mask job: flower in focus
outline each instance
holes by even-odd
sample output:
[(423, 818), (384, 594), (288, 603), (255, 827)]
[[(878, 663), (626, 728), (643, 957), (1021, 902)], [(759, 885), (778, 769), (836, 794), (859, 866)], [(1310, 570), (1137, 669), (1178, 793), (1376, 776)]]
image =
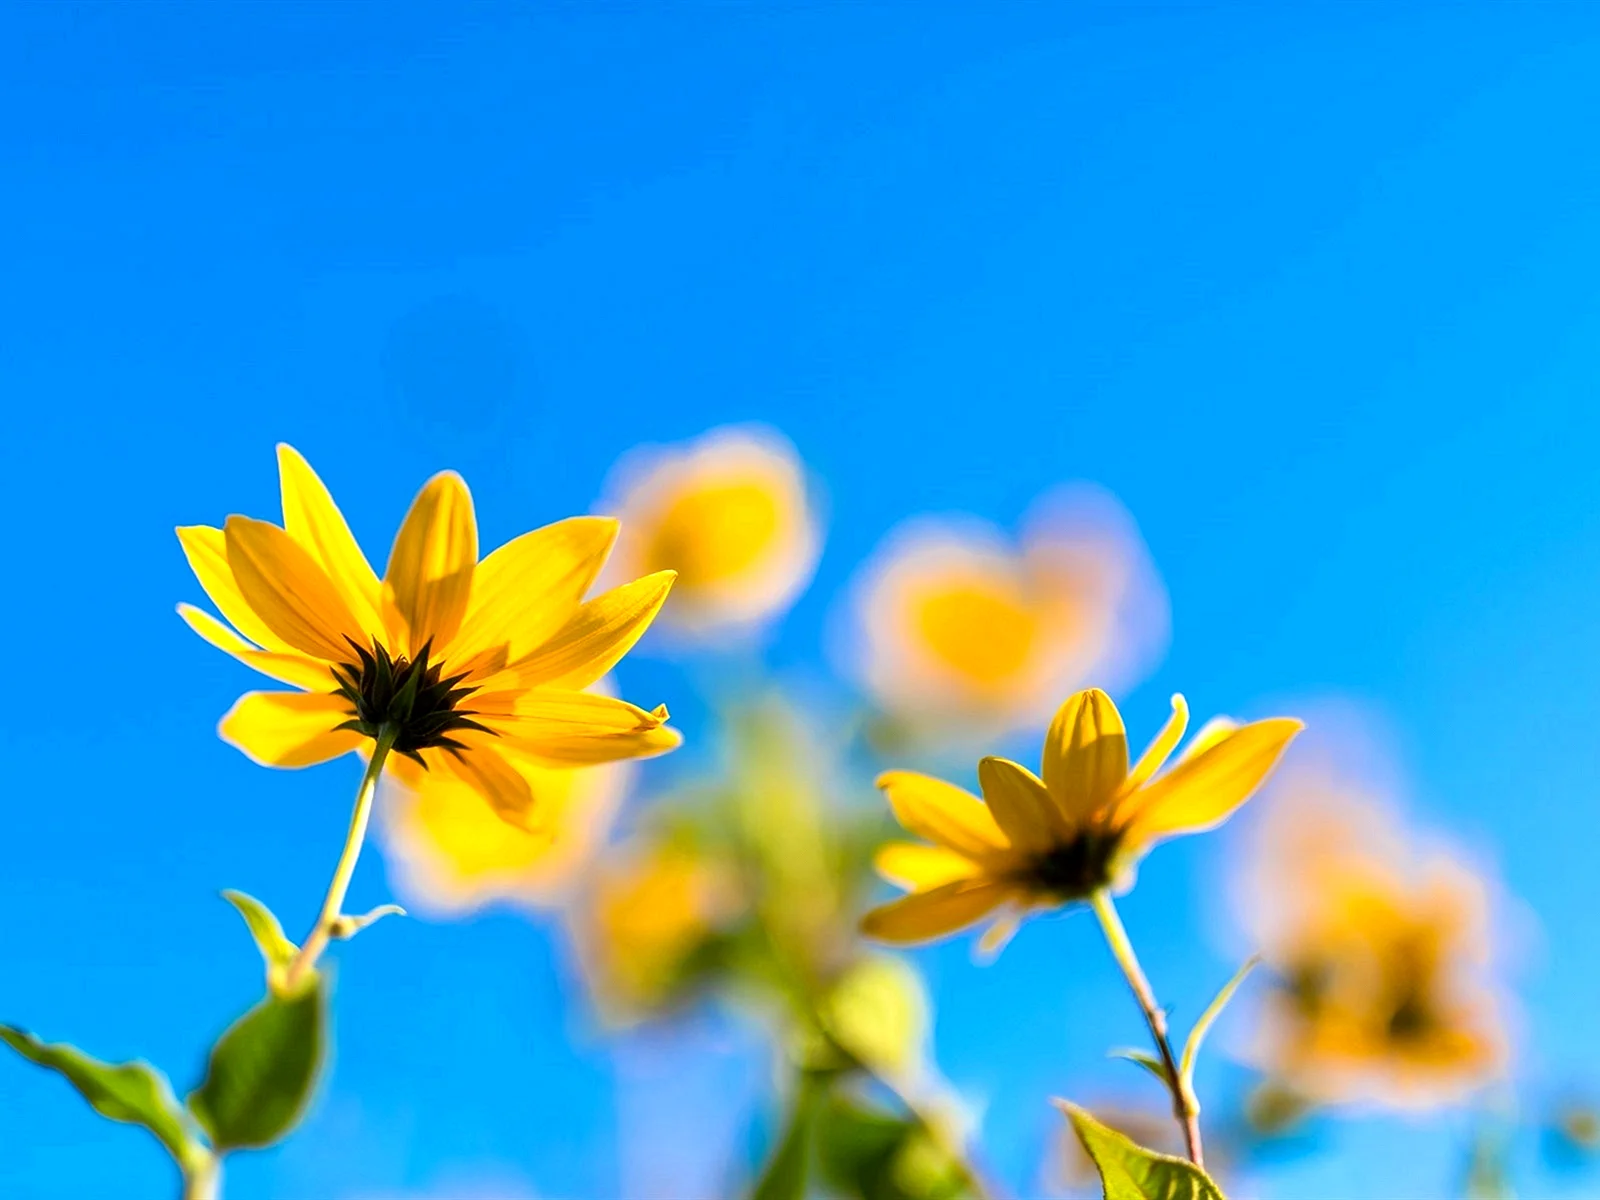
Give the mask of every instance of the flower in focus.
[(1042, 716), (1058, 697), (1093, 675), (1118, 687), (1131, 682), (1160, 655), (1168, 625), (1165, 595), (1131, 519), (1110, 495), (1080, 486), (1045, 497), (1027, 521), (1020, 549), (982, 522), (917, 522), (892, 535), (862, 574), (856, 593), (856, 647), (847, 654), (855, 671), (886, 712), (912, 727), (979, 735), (1023, 726)]
[(612, 498), (603, 506), (623, 519), (616, 559), (618, 570), (628, 575), (666, 570), (677, 571), (677, 585), (662, 620), (686, 634), (699, 635), (757, 625), (782, 613), (810, 579), (820, 548), (820, 530), (806, 487), (804, 469), (792, 446), (772, 431), (723, 427), (679, 448), (641, 448), (620, 463), (608, 492)]
[(295, 450), (278, 446), (284, 525), (230, 515), (223, 528), (180, 527), (178, 536), (200, 583), (229, 625), (186, 603), (178, 611), (203, 639), (296, 691), (250, 692), (241, 697), (219, 723), (220, 736), (265, 766), (304, 767), (347, 753), (389, 748), (388, 769), (410, 788), (460, 785), (482, 797), (501, 818), (529, 829), (539, 827), (531, 768), (593, 764), (662, 753), (679, 743), (663, 708), (652, 712), (586, 690), (614, 666), (650, 624), (672, 584), (671, 572), (656, 573), (584, 601), (616, 538), (615, 521), (587, 516), (558, 522), (515, 538), (480, 562), (471, 495), (458, 474), (444, 471), (423, 486), (397, 534), (382, 581), (376, 576), (323, 483)]
[(444, 915), (470, 912), (498, 900), (511, 900), (539, 909), (562, 903), (604, 836), (624, 796), (629, 770), (623, 763), (579, 768), (546, 767), (527, 762), (516, 767), (526, 780), (542, 824), (533, 830), (501, 820), (474, 788), (452, 777), (440, 776), (415, 789), (393, 780), (384, 792), (382, 833), (397, 888), (409, 905)]
[(1060, 708), (1046, 735), (1041, 777), (1005, 758), (986, 757), (977, 768), (983, 800), (935, 778), (907, 771), (890, 771), (878, 779), (901, 826), (933, 843), (891, 843), (881, 848), (876, 861), (880, 873), (912, 894), (866, 914), (863, 931), (890, 942), (912, 942), (942, 936), (972, 924), (1005, 905), (1013, 911), (989, 932), (1001, 938), (1028, 909), (1057, 907), (1087, 898), (1100, 888), (1130, 886), (1133, 867), (1156, 841), (1217, 826), (1258, 788), (1302, 725), (1291, 718), (1272, 718), (1241, 726), (1220, 718), (1204, 726), (1169, 771), (1158, 773), (1183, 736), (1188, 711), (1182, 696), (1173, 696), (1173, 716), (1130, 770), (1125, 729), (1115, 706), (1103, 690), (1089, 689), (1071, 696)]
[(1427, 1109), (1462, 1099), (1497, 1076), (1506, 1064), (1507, 1043), (1499, 1005), (1485, 978), (1489, 947), (1487, 890), (1482, 879), (1446, 855), (1411, 856), (1393, 821), (1365, 796), (1304, 777), (1290, 785), (1262, 824), (1255, 852), (1247, 912), (1274, 977), (1254, 1053), (1275, 1084), (1318, 1104), (1365, 1102), (1399, 1108)]
[(598, 863), (582, 901), (567, 910), (574, 938), (593, 993), (610, 1015), (619, 1019), (636, 1018), (672, 1005), (695, 980), (700, 958), (745, 910), (736, 877), (729, 867), (685, 840), (662, 839), (633, 846)]

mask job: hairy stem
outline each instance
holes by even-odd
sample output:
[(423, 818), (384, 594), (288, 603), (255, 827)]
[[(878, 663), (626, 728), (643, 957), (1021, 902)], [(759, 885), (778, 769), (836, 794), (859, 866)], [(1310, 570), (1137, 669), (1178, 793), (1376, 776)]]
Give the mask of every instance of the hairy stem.
[(1188, 1159), (1197, 1166), (1203, 1167), (1203, 1150), (1197, 1112), (1182, 1084), (1178, 1064), (1171, 1047), (1165, 1012), (1157, 1002), (1150, 984), (1139, 963), (1131, 942), (1117, 912), (1108, 890), (1101, 889), (1092, 894), (1091, 902), (1112, 953), (1123, 973), (1144, 1016), (1166, 1073), (1173, 1104), (1174, 1116), (1182, 1130)]
[(345, 843), (316, 923), (285, 971), (284, 985), (287, 990), (293, 991), (311, 970), (330, 942), (334, 925), (341, 914), (348, 889), (367, 831), (378, 780), (399, 731), (396, 726), (386, 725), (381, 728), (358, 791)]

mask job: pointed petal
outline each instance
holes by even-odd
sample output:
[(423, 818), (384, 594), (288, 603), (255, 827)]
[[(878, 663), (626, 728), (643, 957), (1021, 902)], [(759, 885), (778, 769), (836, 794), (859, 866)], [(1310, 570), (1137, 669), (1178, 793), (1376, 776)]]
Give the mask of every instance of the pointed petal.
[(1073, 826), (1041, 781), (1025, 768), (1009, 760), (996, 757), (986, 757), (979, 762), (978, 777), (985, 801), (1013, 847), (1027, 853), (1044, 852), (1069, 842), (1073, 835)]
[(1272, 718), (1240, 727), (1198, 754), (1183, 761), (1128, 798), (1123, 810), (1127, 844), (1135, 848), (1168, 836), (1202, 831), (1220, 824), (1259, 787), (1303, 724), (1291, 718)]
[(1129, 774), (1123, 791), (1131, 791), (1141, 786), (1163, 766), (1182, 737), (1187, 725), (1189, 713), (1187, 703), (1182, 695), (1176, 693), (1171, 697), (1172, 714), (1158, 735), (1146, 749)]
[(274, 634), (291, 648), (333, 662), (349, 660), (351, 653), (347, 638), (364, 641), (365, 633), (319, 565), (283, 530), (272, 524), (240, 516), (229, 516), (225, 526), (227, 558), (244, 599)]
[(289, 646), (273, 633), (249, 605), (240, 591), (227, 557), (225, 533), (221, 529), (205, 526), (177, 527), (176, 532), (188, 562), (205, 592), (225, 619), (246, 638), (257, 645), (275, 651), (289, 650)]
[(662, 571), (618, 587), (581, 605), (567, 622), (543, 645), (513, 666), (525, 684), (580, 689), (592, 685), (612, 669), (645, 632), (661, 608), (677, 574), (672, 571)]
[(384, 633), (380, 602), (380, 583), (325, 485), (303, 457), (292, 447), (281, 442), (277, 447), (284, 528), (319, 564), (369, 637)]
[(383, 585), (386, 611), (391, 615), (390, 629), (395, 636), (404, 631), (410, 654), (414, 655), (431, 639), (435, 656), (441, 658), (460, 625), (468, 604), (477, 553), (477, 532), (471, 496), (464, 481), (455, 472), (447, 471), (432, 477), (417, 495), (397, 535), (387, 567)]
[(313, 765), (358, 749), (367, 739), (351, 730), (338, 730), (334, 727), (351, 717), (348, 703), (336, 696), (313, 693), (253, 692), (242, 695), (220, 722), (217, 730), (222, 738), (261, 765), (292, 768)]
[(909, 943), (931, 940), (957, 931), (979, 920), (1008, 899), (1013, 892), (1009, 884), (988, 880), (952, 882), (926, 892), (916, 892), (867, 913), (862, 922), (862, 931), (869, 936), (888, 942)]
[(326, 662), (291, 653), (275, 653), (257, 649), (211, 615), (191, 605), (179, 604), (176, 610), (189, 626), (206, 641), (273, 679), (312, 691), (329, 691), (334, 685), (334, 679)]
[(993, 961), (1013, 939), (1020, 928), (1025, 914), (1014, 909), (1003, 913), (995, 919), (981, 937), (977, 949), (977, 957), (980, 964), (987, 964)]
[(492, 651), (501, 651), (499, 664), (525, 655), (543, 643), (568, 620), (598, 576), (617, 537), (619, 523), (611, 517), (573, 517), (526, 533), (498, 548), (474, 568), (467, 611), (452, 649), (452, 661), (464, 663)]
[(493, 744), (493, 739), (480, 736), (465, 740), (467, 748), (459, 754), (440, 753), (432, 759), (482, 795), (496, 814), (510, 825), (530, 833), (539, 832), (541, 822), (531, 787), (526, 779)]
[(1224, 740), (1239, 728), (1239, 723), (1231, 718), (1220, 716), (1210, 719), (1199, 729), (1184, 748), (1179, 757), (1179, 763), (1192, 758)]
[(1059, 709), (1047, 733), (1042, 763), (1044, 782), (1070, 819), (1081, 826), (1092, 814), (1108, 805), (1123, 785), (1128, 773), (1127, 734), (1115, 705), (1104, 691), (1092, 688), (1074, 694)]
[(957, 880), (974, 878), (982, 874), (982, 865), (945, 847), (912, 842), (890, 842), (879, 848), (874, 858), (874, 867), (883, 878), (907, 890), (928, 890)]
[(665, 708), (650, 713), (624, 701), (597, 694), (557, 689), (539, 689), (524, 693), (470, 698), (471, 707), (483, 714), (478, 718), (503, 738), (508, 747), (546, 763), (571, 765), (590, 764), (652, 756), (674, 749), (682, 740), (677, 731), (667, 726)]
[(961, 788), (926, 775), (908, 771), (890, 771), (879, 776), (875, 784), (883, 791), (899, 823), (910, 832), (976, 860), (982, 861), (1010, 854), (1010, 845), (992, 813), (982, 802)]

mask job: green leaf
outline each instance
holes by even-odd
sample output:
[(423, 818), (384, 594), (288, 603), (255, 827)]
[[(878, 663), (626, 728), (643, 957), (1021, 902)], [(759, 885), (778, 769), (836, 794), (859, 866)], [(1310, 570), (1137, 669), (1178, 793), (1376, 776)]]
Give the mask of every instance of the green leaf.
[(242, 916), (259, 950), (268, 969), (269, 980), (276, 978), (298, 952), (298, 947), (286, 937), (279, 921), (266, 905), (248, 894), (228, 888), (220, 893)]
[(750, 1200), (804, 1200), (807, 1190), (811, 1144), (823, 1087), (818, 1078), (808, 1073), (803, 1075), (781, 1139), (750, 1194)]
[(1085, 1151), (1094, 1163), (1101, 1177), (1105, 1200), (1226, 1200), (1222, 1192), (1205, 1172), (1187, 1161), (1142, 1148), (1128, 1138), (1101, 1123), (1085, 1110), (1066, 1101), (1056, 1100), (1056, 1104), (1070, 1121)]
[(139, 1125), (151, 1132), (181, 1165), (204, 1151), (195, 1139), (164, 1075), (142, 1060), (114, 1065), (97, 1060), (66, 1044), (47, 1045), (28, 1032), (12, 1026), (0, 1025), (0, 1039), (27, 1060), (61, 1074), (84, 1098), (94, 1110), (111, 1120)]
[(958, 1164), (912, 1119), (897, 1116), (834, 1094), (822, 1112), (815, 1135), (820, 1172), (831, 1192), (855, 1200), (961, 1200), (975, 1195)]
[(1133, 1062), (1147, 1070), (1151, 1074), (1166, 1088), (1170, 1088), (1170, 1080), (1165, 1065), (1158, 1057), (1142, 1050), (1129, 1048), (1112, 1050), (1109, 1056)]
[(1251, 955), (1217, 994), (1191, 1030), (1180, 1059), (1179, 1070), (1181, 1085), (1191, 1113), (1199, 1113), (1200, 1107), (1193, 1086), (1193, 1076), (1199, 1049), (1211, 1027), (1240, 986), (1261, 960), (1259, 955)]
[(853, 1057), (877, 1070), (904, 1071), (916, 1064), (926, 1038), (928, 1002), (918, 974), (898, 958), (866, 958), (846, 971), (822, 1001), (820, 1017), (829, 1035)]
[(326, 983), (318, 977), (311, 986), (292, 996), (268, 995), (224, 1032), (210, 1052), (205, 1080), (186, 1100), (190, 1109), (220, 1152), (241, 1148), (261, 1148), (275, 1143), (291, 1130), (303, 1114), (316, 1081), (324, 1052)]

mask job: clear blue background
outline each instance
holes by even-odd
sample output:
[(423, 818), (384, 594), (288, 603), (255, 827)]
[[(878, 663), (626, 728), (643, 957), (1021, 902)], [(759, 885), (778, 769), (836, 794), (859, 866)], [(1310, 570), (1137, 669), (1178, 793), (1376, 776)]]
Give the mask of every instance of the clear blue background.
[[(1159, 674), (1126, 700), (1131, 726), (1152, 729), (1176, 687), (1204, 711), (1262, 712), (1310, 697), (1353, 694), (1390, 724), (1419, 815), (1486, 849), (1545, 931), (1517, 979), (1526, 1010), (1518, 1069), (1531, 1115), (1546, 1090), (1599, 1074), (1594, 681), (1599, 673), (1600, 11), (1582, 4), (1079, 5), (10, 4), (0, 8), (0, 497), (11, 514), (0, 622), (8, 632), (0, 886), (0, 1011), (106, 1057), (147, 1055), (188, 1085), (208, 1038), (257, 988), (257, 963), (217, 887), (256, 891), (301, 928), (323, 888), (354, 781), (349, 763), (297, 775), (257, 769), (211, 733), (249, 674), (190, 635), (171, 605), (200, 598), (170, 528), (276, 508), (272, 442), (290, 439), (319, 467), (375, 558), (425, 475), (451, 465), (471, 480), (487, 542), (592, 506), (608, 464), (627, 446), (757, 417), (784, 429), (829, 487), (832, 529), (817, 579), (770, 652), (780, 670), (813, 668), (834, 594), (863, 555), (905, 513), (962, 508), (1010, 523), (1046, 484), (1089, 477), (1117, 491), (1138, 518), (1174, 599), (1174, 647)], [(287, 1148), (236, 1162), (236, 1200), (454, 1192), (450, 1179), (508, 1178), (549, 1197), (617, 1194), (614, 1070), (602, 1045), (579, 1039), (549, 933), (510, 916), (460, 926), (385, 925), (341, 951), (338, 1066), (314, 1118)], [(1140, 1031), (1085, 920), (1030, 929), (994, 968), (974, 969), (959, 943), (920, 955), (939, 989), (939, 1058), (956, 1083), (987, 1099), (990, 1157), (1023, 1193), (1056, 1126), (1045, 1096), (1126, 1079), (1101, 1053)], [(168, 1168), (142, 1134), (93, 1119), (59, 1082), (0, 1061), (0, 1194), (30, 1198), (168, 1194)], [(1276, 1196), (1447, 1195), (1465, 1131), (1362, 1123), (1325, 1131), (1317, 1158), (1268, 1164), (1262, 1187)], [(1124, 912), (1163, 991), (1189, 1012), (1229, 969), (1226, 950), (1173, 908), (1211, 906), (1224, 840), (1164, 848)], [(679, 705), (682, 676), (643, 660), (621, 676), (634, 699)], [(1528, 1196), (1585, 1186), (1545, 1172), (1528, 1137), (1516, 1152)], [(358, 901), (386, 897), (376, 854), (357, 873)], [(753, 1059), (721, 1069), (734, 1092), (762, 1082)]]

